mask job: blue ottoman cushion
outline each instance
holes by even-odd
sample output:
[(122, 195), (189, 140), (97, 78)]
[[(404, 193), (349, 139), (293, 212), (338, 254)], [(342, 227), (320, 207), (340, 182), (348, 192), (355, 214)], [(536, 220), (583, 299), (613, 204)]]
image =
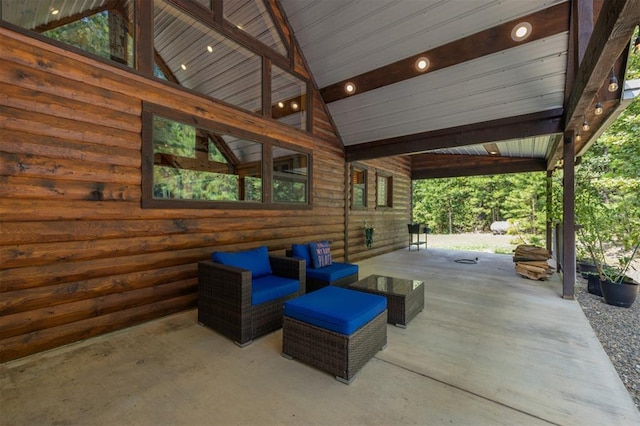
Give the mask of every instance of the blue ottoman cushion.
[(300, 285), (298, 280), (272, 275), (267, 275), (252, 280), (252, 304), (253, 306), (280, 298), (299, 291), (299, 287)]
[(307, 277), (317, 280), (330, 282), (334, 282), (350, 275), (358, 274), (358, 265), (338, 262), (333, 262), (332, 265), (316, 269), (307, 268), (306, 273)]
[(350, 335), (384, 311), (387, 305), (386, 297), (332, 286), (328, 286), (319, 290), (285, 302), (284, 307), (284, 315), (340, 334)]

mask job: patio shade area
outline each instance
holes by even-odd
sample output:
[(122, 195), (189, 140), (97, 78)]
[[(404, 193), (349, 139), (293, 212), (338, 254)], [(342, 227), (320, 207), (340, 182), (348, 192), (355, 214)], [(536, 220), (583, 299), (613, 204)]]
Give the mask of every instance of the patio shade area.
[[(2, 424), (420, 424), (529, 425), (546, 424), (567, 425), (640, 424), (640, 416), (576, 301), (561, 300), (557, 281), (530, 281), (515, 275), (511, 256), (432, 249), (410, 252), (406, 248), (360, 262), (360, 277), (375, 273), (425, 281), (425, 309), (403, 329), (388, 325), (388, 346), (362, 368), (351, 385), (343, 385), (327, 374), (281, 356), (282, 334), (280, 330), (257, 340), (242, 350), (216, 332), (197, 324), (195, 309), (134, 327), (0, 365)], [(455, 259), (479, 257), (477, 265), (458, 264)]]

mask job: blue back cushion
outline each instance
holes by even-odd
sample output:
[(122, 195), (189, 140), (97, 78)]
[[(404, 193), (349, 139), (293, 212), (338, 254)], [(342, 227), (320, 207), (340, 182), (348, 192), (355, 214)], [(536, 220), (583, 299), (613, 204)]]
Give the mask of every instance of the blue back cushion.
[(253, 279), (272, 274), (272, 271), (268, 255), (268, 250), (266, 246), (263, 246), (258, 248), (239, 252), (214, 252), (212, 255), (212, 261), (222, 264), (251, 271)]
[(330, 251), (330, 245), (328, 241), (322, 241), (324, 242), (313, 243), (309, 243), (309, 249), (313, 268), (321, 268), (332, 264), (332, 259)]
[(257, 305), (287, 296), (288, 295), (298, 292), (300, 286), (298, 280), (271, 275), (266, 275), (252, 281), (252, 305)]
[(381, 313), (385, 311), (387, 306), (387, 299), (383, 296), (332, 286), (328, 286), (307, 294), (284, 302), (284, 315), (341, 334), (350, 335)]
[(309, 246), (306, 244), (292, 244), (292, 256), (296, 258), (302, 259), (306, 261), (306, 267), (312, 267)]

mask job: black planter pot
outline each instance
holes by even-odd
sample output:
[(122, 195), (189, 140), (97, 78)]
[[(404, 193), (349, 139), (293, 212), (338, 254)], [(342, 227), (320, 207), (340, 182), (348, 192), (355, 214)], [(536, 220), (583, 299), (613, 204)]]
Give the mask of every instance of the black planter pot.
[(581, 260), (577, 262), (577, 268), (578, 270), (581, 274), (583, 278), (587, 279), (590, 273), (597, 273), (597, 269), (595, 265), (595, 264), (590, 261), (582, 260)]
[(590, 294), (593, 294), (601, 297), (602, 295), (600, 283), (600, 277), (598, 274), (594, 273), (590, 273), (588, 274), (587, 275), (587, 289)]
[(638, 283), (629, 278), (627, 278), (621, 283), (614, 283), (608, 280), (601, 280), (600, 283), (601, 291), (606, 303), (615, 306), (623, 307), (627, 308), (632, 306), (638, 294), (640, 287)]

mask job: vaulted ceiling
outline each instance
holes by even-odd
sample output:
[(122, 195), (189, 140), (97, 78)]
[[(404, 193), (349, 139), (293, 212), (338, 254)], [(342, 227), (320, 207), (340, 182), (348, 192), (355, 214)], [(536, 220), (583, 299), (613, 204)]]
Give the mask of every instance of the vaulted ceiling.
[[(577, 154), (611, 117), (620, 112), (624, 72), (632, 33), (640, 18), (640, 0), (603, 1), (529, 0), (378, 0), (360, 1), (338, 0), (279, 0), (282, 8), (345, 146), (348, 160), (354, 161), (394, 155), (412, 155), (413, 178), (419, 178), (553, 169), (561, 157), (563, 135), (572, 136)], [(611, 92), (606, 89), (613, 69), (621, 87)], [(603, 104), (604, 114), (598, 116), (593, 113), (596, 102)], [(590, 123), (589, 131), (581, 130), (584, 120)], [(518, 38), (521, 26), (529, 31)]]

